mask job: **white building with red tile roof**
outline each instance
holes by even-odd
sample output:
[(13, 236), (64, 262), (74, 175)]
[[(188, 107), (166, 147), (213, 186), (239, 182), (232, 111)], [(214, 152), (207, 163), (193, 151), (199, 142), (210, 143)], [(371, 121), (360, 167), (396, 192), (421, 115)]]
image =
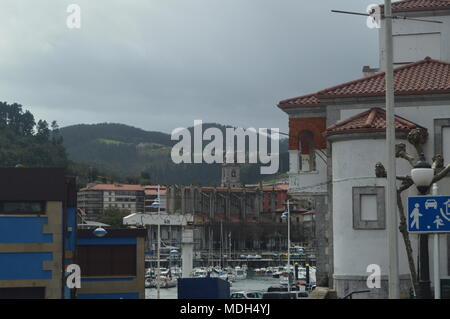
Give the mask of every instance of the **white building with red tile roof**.
[[(151, 205), (158, 199), (158, 186), (150, 185), (109, 184), (90, 184), (85, 188), (81, 189), (78, 193), (78, 208), (83, 210), (89, 218), (96, 218), (102, 214), (106, 208), (116, 208), (134, 213), (145, 212), (155, 212), (158, 208)], [(160, 211), (164, 212), (166, 209), (166, 187), (160, 186), (159, 193)]]
[[(385, 194), (386, 178), (376, 178), (375, 166), (378, 162), (385, 163), (385, 72), (378, 72), (371, 75), (309, 94), (280, 101), (278, 107), (289, 116), (290, 163), (289, 192), (295, 198), (314, 198), (316, 217), (318, 283), (335, 288), (339, 296), (358, 290), (366, 290), (367, 266), (373, 264), (380, 265), (382, 273), (382, 288), (374, 290), (362, 297), (381, 298), (387, 297), (388, 247), (386, 227)], [(411, 130), (419, 128), (427, 131), (429, 135), (424, 151), (429, 161), (436, 154), (443, 154), (446, 163), (450, 162), (450, 1), (401, 1), (393, 4), (395, 14), (440, 20), (444, 24), (439, 24), (408, 21), (394, 21), (394, 40), (398, 66), (394, 70), (396, 103), (396, 128), (398, 143), (404, 143), (408, 152), (416, 156), (414, 147), (405, 139)], [(399, 232), (400, 274), (402, 295), (407, 296), (411, 283), (407, 258), (403, 241)], [(441, 241), (441, 270), (444, 277), (449, 275), (449, 239)], [(406, 160), (397, 159), (397, 173), (402, 176), (409, 175), (411, 167)], [(450, 194), (450, 177), (439, 182), (440, 194)], [(417, 256), (417, 235), (410, 235), (415, 257)], [(404, 196), (415, 195), (416, 191), (413, 186)], [(380, 44), (380, 58), (385, 48)]]

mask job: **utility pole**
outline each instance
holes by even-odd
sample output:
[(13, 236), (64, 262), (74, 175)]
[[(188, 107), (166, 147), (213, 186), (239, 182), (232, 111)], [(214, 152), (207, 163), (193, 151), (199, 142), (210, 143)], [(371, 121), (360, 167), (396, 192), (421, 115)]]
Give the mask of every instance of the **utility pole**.
[(290, 261), (290, 216), (290, 202), (288, 199), (287, 204), (287, 209), (288, 215), (287, 213), (288, 229), (288, 257), (287, 255), (288, 263), (288, 292), (292, 291), (291, 290), (291, 280)]
[[(441, 299), (441, 295), (440, 274), (440, 263), (439, 238), (439, 234), (437, 233), (433, 235), (433, 254), (434, 262), (433, 260), (434, 272), (434, 295), (435, 299)], [(432, 195), (434, 196), (438, 196), (439, 188), (438, 190), (438, 186), (436, 183), (432, 185)]]
[(160, 209), (160, 186), (158, 185), (157, 195), (158, 209), (158, 216), (157, 235), (157, 299), (160, 299), (160, 248), (161, 238), (160, 226), (161, 222)]
[(387, 164), (387, 190), (386, 194), (387, 210), (388, 243), (389, 257), (389, 299), (400, 299), (399, 267), (398, 246), (398, 228), (397, 205), (396, 170), (395, 144), (396, 140), (394, 116), (395, 117), (394, 77), (393, 66), (393, 45), (392, 22), (392, 11), (391, 0), (385, 0), (384, 12), (385, 28), (385, 68), (386, 90), (386, 142)]
[(221, 221), (220, 226), (220, 246), (219, 253), (220, 251), (219, 267), (222, 268), (222, 264), (223, 250), (223, 221)]

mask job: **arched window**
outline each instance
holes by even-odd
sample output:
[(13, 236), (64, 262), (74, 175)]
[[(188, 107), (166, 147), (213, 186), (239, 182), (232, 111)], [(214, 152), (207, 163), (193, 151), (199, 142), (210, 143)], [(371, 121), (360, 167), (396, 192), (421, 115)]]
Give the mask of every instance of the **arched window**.
[(300, 171), (304, 172), (315, 171), (316, 169), (316, 158), (314, 142), (314, 133), (310, 131), (306, 130), (300, 133), (298, 138), (299, 144), (299, 161)]

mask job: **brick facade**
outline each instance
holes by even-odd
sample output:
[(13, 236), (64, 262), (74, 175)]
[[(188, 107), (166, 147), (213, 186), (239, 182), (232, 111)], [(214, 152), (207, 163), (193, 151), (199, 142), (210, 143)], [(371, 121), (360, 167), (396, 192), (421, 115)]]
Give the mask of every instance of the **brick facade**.
[[(322, 134), (326, 129), (326, 117), (319, 117), (317, 118), (289, 118), (289, 150), (298, 150), (299, 144), (300, 134), (305, 131), (309, 131), (313, 133), (313, 137), (314, 145), (316, 149), (326, 149), (326, 140)], [(302, 143), (302, 154), (309, 154), (307, 143)]]

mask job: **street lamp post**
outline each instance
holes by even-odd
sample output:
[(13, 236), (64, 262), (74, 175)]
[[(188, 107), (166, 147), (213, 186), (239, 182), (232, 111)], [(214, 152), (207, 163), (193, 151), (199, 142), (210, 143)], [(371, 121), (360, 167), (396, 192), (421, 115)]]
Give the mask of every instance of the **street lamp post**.
[(160, 187), (158, 184), (157, 195), (157, 199), (150, 205), (153, 207), (157, 207), (158, 209), (158, 213), (157, 234), (157, 264), (156, 279), (157, 295), (157, 299), (160, 299), (160, 250), (161, 238), (160, 226), (161, 222), (160, 209)]
[(392, 11), (391, 0), (385, 0), (384, 12), (385, 20), (385, 59), (386, 111), (386, 136), (387, 170), (387, 185), (386, 200), (388, 216), (387, 217), (388, 240), (389, 260), (389, 299), (400, 299), (398, 243), (398, 229), (396, 174), (395, 141), (396, 143), (395, 126), (394, 74), (393, 67), (393, 40)]
[(288, 232), (287, 231), (288, 237), (288, 244), (287, 261), (288, 281), (288, 292), (292, 291), (291, 290), (291, 284), (290, 277), (291, 279), (290, 273), (291, 275), (290, 268), (290, 209), (289, 200), (287, 200), (287, 211), (282, 214), (282, 218), (285, 219), (287, 218)]
[[(430, 271), (429, 266), (428, 234), (420, 234), (419, 237), (419, 277), (420, 299), (431, 299)], [(431, 166), (426, 160), (423, 152), (420, 156), (419, 160), (411, 171), (411, 177), (418, 190), (419, 194), (423, 196), (428, 194), (434, 175), (434, 171)]]

